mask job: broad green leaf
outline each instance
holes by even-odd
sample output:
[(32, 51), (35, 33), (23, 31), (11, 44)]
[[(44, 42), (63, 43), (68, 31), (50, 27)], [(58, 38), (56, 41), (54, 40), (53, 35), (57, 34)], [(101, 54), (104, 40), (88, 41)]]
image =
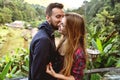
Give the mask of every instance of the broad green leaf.
[(28, 72), (29, 71), (29, 67), (23, 65), (22, 68), (26, 71)]
[(22, 70), (19, 70), (14, 74), (18, 75), (21, 71)]
[(13, 62), (9, 61), (4, 68), (1, 74), (0, 75), (0, 79), (2, 79), (3, 80), (6, 76), (12, 63)]
[(115, 57), (111, 56), (108, 58), (106, 65), (105, 63), (106, 68), (107, 67), (111, 66), (115, 61)]
[(97, 41), (96, 41), (98, 49), (102, 54), (103, 50), (103, 49), (101, 40), (98, 38), (97, 37)]
[(15, 66), (10, 73), (10, 74), (14, 74), (17, 69), (17, 66)]
[(92, 73), (91, 78), (90, 80), (101, 80), (101, 76), (98, 74), (93, 74)]
[(116, 67), (120, 67), (120, 59), (119, 59), (116, 64)]
[(9, 62), (10, 58), (7, 54), (5, 57), (6, 62)]
[(97, 44), (96, 43), (94, 39), (92, 39), (92, 42), (91, 42), (94, 48), (98, 50)]
[(104, 53), (106, 53), (112, 48), (112, 44), (108, 44), (104, 49)]

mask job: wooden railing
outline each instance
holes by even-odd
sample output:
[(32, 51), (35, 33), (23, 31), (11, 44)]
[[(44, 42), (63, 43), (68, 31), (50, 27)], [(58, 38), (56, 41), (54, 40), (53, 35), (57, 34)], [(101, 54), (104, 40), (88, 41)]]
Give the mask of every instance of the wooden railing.
[(109, 72), (114, 71), (120, 73), (120, 68), (112, 67), (109, 68), (103, 68), (95, 69), (87, 70), (86, 69), (85, 74), (87, 74), (100, 73), (105, 72)]

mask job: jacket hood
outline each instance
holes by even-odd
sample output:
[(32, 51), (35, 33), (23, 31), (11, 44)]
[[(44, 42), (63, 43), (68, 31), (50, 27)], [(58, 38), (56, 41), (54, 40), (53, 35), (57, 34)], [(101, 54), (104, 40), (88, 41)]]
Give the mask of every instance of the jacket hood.
[(39, 25), (38, 29), (41, 30), (39, 29), (44, 29), (47, 33), (48, 34), (51, 36), (53, 35), (54, 30), (50, 24), (46, 21), (44, 22), (43, 23)]

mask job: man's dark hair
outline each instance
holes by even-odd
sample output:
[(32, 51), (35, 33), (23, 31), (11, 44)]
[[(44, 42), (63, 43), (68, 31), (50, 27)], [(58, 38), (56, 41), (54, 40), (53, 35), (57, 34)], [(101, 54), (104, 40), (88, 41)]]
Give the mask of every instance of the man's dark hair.
[(51, 16), (52, 14), (52, 10), (53, 8), (57, 8), (62, 9), (64, 7), (63, 4), (59, 3), (50, 3), (46, 9), (46, 15)]

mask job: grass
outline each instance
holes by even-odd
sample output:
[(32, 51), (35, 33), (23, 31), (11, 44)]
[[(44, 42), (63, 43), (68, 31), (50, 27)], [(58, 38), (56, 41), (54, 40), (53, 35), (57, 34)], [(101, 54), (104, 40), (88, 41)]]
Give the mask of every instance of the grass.
[(17, 48), (19, 48), (23, 47), (24, 49), (25, 45), (28, 45), (30, 43), (24, 44), (25, 43), (26, 43), (23, 37), (23, 36), (27, 36), (29, 39), (30, 35), (30, 31), (25, 29), (10, 28), (9, 28), (7, 29), (0, 29), (0, 35), (2, 35), (2, 36), (1, 40), (2, 38), (5, 39), (1, 49), (0, 50), (0, 56), (2, 56), (6, 54), (6, 53), (10, 53), (11, 52)]

